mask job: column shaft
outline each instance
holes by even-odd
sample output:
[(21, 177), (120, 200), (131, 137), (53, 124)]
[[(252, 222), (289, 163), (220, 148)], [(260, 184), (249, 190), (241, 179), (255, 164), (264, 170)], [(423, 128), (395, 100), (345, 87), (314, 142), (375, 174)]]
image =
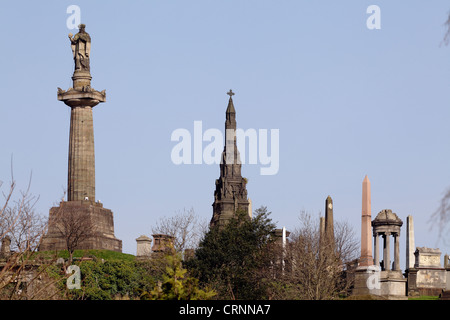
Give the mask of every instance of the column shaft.
[(384, 236), (384, 253), (383, 257), (384, 263), (384, 270), (388, 271), (389, 270), (391, 269), (390, 264), (390, 234), (388, 233), (387, 232)]
[(377, 266), (379, 266), (379, 236), (380, 235), (376, 234), (374, 236), (374, 264)]
[(400, 270), (400, 261), (399, 244), (399, 236), (398, 234), (394, 234), (394, 270)]
[(71, 112), (69, 146), (68, 171), (68, 201), (73, 201), (84, 200), (87, 196), (90, 201), (95, 201), (95, 165), (94, 142), (92, 107), (86, 106), (72, 107)]

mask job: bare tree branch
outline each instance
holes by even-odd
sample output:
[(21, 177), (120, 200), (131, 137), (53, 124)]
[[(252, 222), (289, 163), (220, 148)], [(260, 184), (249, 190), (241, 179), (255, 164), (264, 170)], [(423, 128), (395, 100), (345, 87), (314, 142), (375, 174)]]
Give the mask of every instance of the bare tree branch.
[(444, 36), (443, 43), (446, 45), (448, 45), (450, 41), (450, 11), (447, 18), (447, 19), (445, 23), (445, 25), (447, 29), (447, 31), (445, 35)]
[(195, 249), (198, 245), (203, 235), (206, 231), (208, 225), (206, 220), (202, 221), (195, 213), (193, 208), (189, 209), (190, 210), (183, 209), (183, 212), (179, 211), (175, 216), (162, 218), (157, 222), (156, 226), (152, 228), (152, 234), (165, 234), (174, 237), (174, 247), (177, 252), (182, 252), (186, 249)]
[(352, 283), (347, 282), (344, 276), (346, 262), (350, 261), (356, 256), (358, 248), (357, 242), (354, 238), (354, 234), (350, 227), (347, 223), (334, 222), (334, 242), (328, 240), (328, 238), (321, 239), (319, 221), (318, 216), (316, 219), (308, 213), (302, 212), (300, 215), (300, 227), (294, 230), (289, 237), (290, 241), (287, 247), (286, 254), (286, 265), (290, 267), (284, 274), (281, 280), (289, 290), (284, 291), (282, 298), (314, 300), (335, 299), (340, 293), (346, 292)]
[(95, 233), (96, 229), (91, 219), (91, 215), (81, 206), (71, 206), (61, 204), (49, 222), (50, 226), (55, 226), (60, 233), (66, 244), (66, 247), (69, 253), (69, 264), (72, 263), (74, 251), (84, 242), (90, 239)]

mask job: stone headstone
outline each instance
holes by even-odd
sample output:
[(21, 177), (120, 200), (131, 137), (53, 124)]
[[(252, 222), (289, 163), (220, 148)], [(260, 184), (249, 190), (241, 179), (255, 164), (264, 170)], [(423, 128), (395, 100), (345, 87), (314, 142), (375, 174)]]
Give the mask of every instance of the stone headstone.
[(439, 249), (435, 249), (423, 247), (417, 247), (417, 248), (414, 254), (415, 256), (415, 262), (414, 267), (417, 268), (431, 268), (429, 267), (441, 268), (441, 262), (440, 260), (441, 252)]
[(151, 238), (148, 237), (144, 235), (141, 235), (140, 237), (136, 239), (137, 245), (137, 251), (136, 256), (139, 257), (149, 257), (151, 254), (151, 242), (152, 242)]

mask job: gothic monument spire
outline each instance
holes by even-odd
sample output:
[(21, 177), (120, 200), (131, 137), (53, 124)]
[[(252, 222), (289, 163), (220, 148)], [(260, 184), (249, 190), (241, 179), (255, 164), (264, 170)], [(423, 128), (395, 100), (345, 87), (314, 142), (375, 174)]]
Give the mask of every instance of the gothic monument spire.
[(210, 223), (211, 227), (218, 225), (220, 226), (235, 215), (238, 210), (251, 214), (249, 211), (249, 199), (247, 198), (246, 179), (241, 176), (241, 164), (239, 152), (237, 148), (236, 137), (236, 113), (232, 97), (235, 93), (230, 90), (227, 94), (230, 96), (226, 112), (225, 131), (225, 144), (221, 159), (220, 170), (220, 177), (216, 181), (216, 189), (214, 193), (213, 216)]

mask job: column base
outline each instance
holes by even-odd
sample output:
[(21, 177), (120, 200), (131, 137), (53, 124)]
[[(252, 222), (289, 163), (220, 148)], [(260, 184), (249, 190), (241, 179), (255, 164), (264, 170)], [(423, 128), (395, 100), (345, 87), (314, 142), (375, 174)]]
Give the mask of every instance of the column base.
[(49, 214), (49, 225), (47, 233), (42, 239), (39, 247), (39, 251), (61, 250), (67, 250), (66, 241), (60, 230), (54, 222), (57, 215), (65, 212), (59, 210), (75, 210), (81, 214), (85, 215), (90, 220), (94, 227), (93, 236), (81, 242), (76, 249), (85, 250), (91, 249), (98, 250), (109, 250), (118, 252), (122, 252), (122, 240), (117, 239), (114, 234), (113, 212), (103, 207), (101, 203), (90, 201), (62, 201), (60, 206), (51, 208)]
[(380, 295), (379, 278), (380, 273), (378, 267), (371, 265), (373, 266), (358, 266), (355, 271), (355, 275), (354, 286), (352, 292), (352, 296)]

